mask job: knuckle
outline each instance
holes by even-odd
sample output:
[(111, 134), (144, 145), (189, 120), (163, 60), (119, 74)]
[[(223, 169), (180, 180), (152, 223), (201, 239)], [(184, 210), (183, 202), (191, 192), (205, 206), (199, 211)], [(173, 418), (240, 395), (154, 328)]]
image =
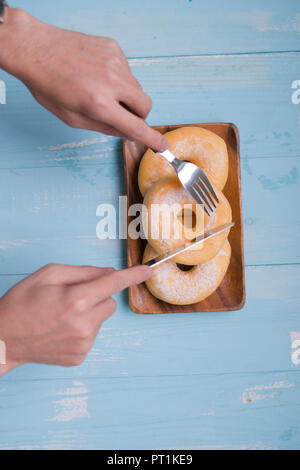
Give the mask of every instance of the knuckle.
[(77, 348), (82, 346), (87, 339), (90, 338), (92, 333), (93, 333), (93, 329), (81, 319), (80, 320), (76, 319), (70, 315), (67, 322), (67, 327), (69, 331), (69, 336), (71, 340), (74, 347), (74, 350), (77, 351)]
[(47, 271), (52, 271), (56, 269), (57, 269), (58, 265), (54, 263), (48, 263), (48, 264), (44, 266), (44, 269)]
[(60, 265), (53, 263), (48, 263), (48, 264), (44, 266), (41, 270), (42, 273), (48, 277), (46, 278), (52, 279), (52, 276), (54, 276), (57, 274)]
[(119, 68), (121, 66), (122, 62), (119, 56), (115, 55), (113, 55), (108, 59), (108, 63), (111, 69), (112, 68)]
[(109, 309), (112, 313), (116, 311), (117, 305), (117, 301), (116, 303), (115, 299), (111, 298), (109, 300)]
[(66, 353), (71, 356), (87, 355), (90, 350), (93, 346), (95, 337), (95, 333), (94, 329), (90, 328), (91, 329), (87, 329), (83, 328), (77, 328), (76, 331), (74, 330), (71, 338), (70, 339), (68, 347)]
[(81, 340), (80, 340), (77, 345), (76, 348), (76, 353), (82, 355), (86, 355), (89, 351), (92, 348), (93, 344), (90, 339), (85, 338)]
[(119, 84), (119, 75), (116, 69), (116, 58), (109, 58), (106, 64), (105, 71), (106, 80), (111, 84), (116, 85), (118, 82)]
[(145, 94), (145, 106), (148, 113), (149, 113), (152, 108), (152, 100), (149, 95)]
[(79, 337), (84, 340), (86, 340), (91, 337), (92, 333), (93, 333), (93, 329), (88, 325), (83, 325), (85, 326), (82, 326), (80, 331), (79, 333)]
[(105, 96), (98, 93), (90, 95), (89, 103), (88, 107), (91, 109), (95, 109), (95, 111), (101, 120), (102, 117), (103, 118), (107, 117), (107, 113), (108, 113), (111, 107), (109, 100), (109, 96)]
[(74, 355), (74, 356), (68, 359), (66, 365), (71, 367), (76, 366), (77, 366), (81, 365), (84, 361), (86, 357), (86, 355)]
[(107, 45), (111, 50), (116, 51), (120, 49), (120, 47), (118, 43), (115, 39), (111, 38), (106, 38)]
[(112, 315), (116, 310), (117, 306), (117, 303), (112, 297), (107, 299), (106, 300), (99, 310), (100, 314), (108, 315)]
[(87, 299), (83, 297), (76, 297), (78, 298), (73, 298), (68, 301), (67, 302), (67, 309), (70, 311), (77, 313), (81, 313), (87, 310)]
[(82, 318), (75, 326), (77, 337), (79, 341), (84, 341), (91, 337), (91, 336), (93, 332), (93, 326), (91, 325), (85, 320), (83, 322)]
[(99, 98), (98, 99), (98, 95), (93, 87), (91, 88), (87, 87), (83, 92), (81, 97), (80, 100), (80, 111), (84, 113), (88, 113), (89, 111), (95, 107), (96, 102)]

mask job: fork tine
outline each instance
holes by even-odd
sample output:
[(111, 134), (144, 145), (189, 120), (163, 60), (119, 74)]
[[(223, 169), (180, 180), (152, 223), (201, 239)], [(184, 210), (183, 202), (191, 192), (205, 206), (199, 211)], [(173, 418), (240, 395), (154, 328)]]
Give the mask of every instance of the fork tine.
[(208, 207), (209, 211), (213, 212), (213, 209), (210, 204), (200, 187), (201, 186), (197, 186), (194, 184), (192, 185), (194, 190), (199, 193), (200, 196), (204, 202), (204, 204)]
[(204, 205), (204, 204), (199, 194), (194, 190), (192, 186), (188, 187), (190, 188), (186, 188), (191, 194), (198, 204), (205, 206)]
[(219, 201), (210, 182), (209, 181), (204, 172), (202, 172), (201, 177), (201, 178), (204, 182), (213, 196), (217, 202), (218, 204), (219, 202)]
[(195, 180), (195, 183), (196, 185), (201, 187), (201, 188), (205, 193), (208, 197), (211, 202), (211, 203), (215, 209), (216, 207), (216, 205), (210, 194), (208, 190), (204, 184), (201, 179), (201, 177), (200, 176), (196, 182)]
[(207, 205), (208, 209), (208, 216), (209, 214), (210, 216), (209, 211), (212, 212), (213, 212), (213, 210), (210, 205), (208, 201), (204, 195), (202, 191), (199, 187), (195, 187), (195, 185), (192, 185), (193, 190), (198, 194), (199, 194), (199, 196), (203, 201), (204, 207), (204, 209)]
[(205, 206), (205, 205), (202, 200), (198, 192), (191, 186), (190, 185), (189, 191), (192, 195), (195, 200), (204, 208), (204, 210), (209, 217), (210, 214)]

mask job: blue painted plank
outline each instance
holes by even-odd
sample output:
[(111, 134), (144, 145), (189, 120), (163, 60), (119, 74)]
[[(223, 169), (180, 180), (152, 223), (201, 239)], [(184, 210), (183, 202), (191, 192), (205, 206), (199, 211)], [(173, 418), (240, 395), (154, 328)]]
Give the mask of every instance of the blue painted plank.
[[(258, 56), (195, 58), (174, 58), (132, 61), (133, 70), (155, 100), (152, 123), (168, 123), (210, 121), (233, 121), (239, 126), (241, 137), (242, 174), (246, 239), (246, 262), (250, 264), (299, 262), (299, 217), (289, 202), (299, 198), (299, 160), (300, 150), (299, 127), (299, 106), (292, 104), (290, 84), (300, 71), (299, 54), (267, 54)], [(12, 170), (0, 171), (0, 177), (4, 193), (0, 207), (3, 226), (1, 233), (1, 273), (30, 272), (50, 260), (71, 263), (107, 263), (121, 266), (125, 256), (124, 245), (116, 242), (101, 243), (95, 238), (96, 208), (100, 202), (117, 202), (117, 196), (124, 192), (121, 143), (118, 139), (70, 129), (37, 105), (20, 84), (11, 78), (8, 105), (0, 107), (4, 119), (0, 168)], [(280, 213), (280, 219), (274, 225), (273, 210), (274, 205)], [(281, 112), (274, 113), (274, 102), (277, 102)], [(61, 234), (56, 229), (58, 222), (61, 227)], [(234, 77), (232, 84), (229, 77)]]
[(56, 5), (38, 0), (18, 0), (17, 6), (24, 8), (42, 20), (69, 29), (78, 30), (85, 33), (112, 37), (118, 40), (128, 57), (183, 55), (268, 51), (299, 50), (300, 9), (298, 0), (253, 0), (249, 2), (245, 0), (213, 0), (206, 2), (195, 0), (154, 0), (142, 3), (138, 0), (115, 0), (112, 5), (111, 0), (86, 0), (83, 4), (82, 0), (65, 0)]
[[(12, 383), (17, 384), (29, 379), (42, 380), (52, 378), (62, 379), (67, 378), (72, 379), (97, 378), (148, 377), (208, 375), (217, 376), (221, 382), (224, 374), (251, 374), (268, 372), (289, 372), (298, 371), (300, 364), (294, 364), (291, 357), (292, 353), (291, 332), (297, 332), (300, 338), (300, 322), (299, 313), (300, 297), (299, 288), (300, 265), (289, 266), (252, 266), (246, 268), (247, 301), (243, 311), (230, 312), (160, 315), (133, 315), (128, 306), (127, 296), (124, 292), (116, 297), (118, 305), (117, 313), (103, 325), (92, 350), (82, 366), (74, 368), (47, 367), (38, 365), (25, 365), (2, 378), (0, 384)], [(0, 276), (1, 294), (20, 278), (12, 276), (6, 277)]]
[[(214, 0), (206, 4), (181, 0), (145, 3), (142, 10), (136, 0), (113, 3), (120, 7), (113, 10), (109, 1), (66, 1), (56, 9), (44, 2), (19, 0), (19, 4), (46, 21), (91, 33), (115, 36), (129, 57), (176, 55), (225, 54), (221, 56), (130, 60), (133, 72), (153, 98), (154, 106), (149, 122), (155, 124), (213, 121), (233, 121), (240, 127), (246, 247), (247, 304), (243, 311), (146, 317), (133, 315), (129, 309), (126, 294), (118, 295), (118, 312), (104, 325), (86, 362), (81, 367), (69, 369), (30, 365), (18, 369), (0, 380), (0, 448), (101, 448), (187, 447), (240, 448), (299, 448), (299, 366), (291, 361), (291, 332), (300, 333), (299, 312), (299, 217), (292, 204), (299, 199), (300, 107), (291, 103), (291, 82), (300, 77), (299, 53), (226, 55), (232, 53), (299, 49), (299, 3), (274, 1), (225, 2)], [(7, 84), (7, 105), (0, 107), (1, 128), (0, 157), (0, 295), (21, 278), (17, 275), (33, 270), (50, 260), (61, 262), (124, 265), (125, 246), (119, 242), (100, 243), (95, 237), (96, 207), (99, 202), (116, 202), (118, 194), (124, 192), (120, 140), (93, 133), (70, 129), (39, 107), (16, 80), (0, 71), (0, 78)]]
[[(51, 366), (30, 365), (17, 369), (0, 381), (0, 448), (24, 448), (28, 449), (61, 448), (193, 448), (286, 449), (299, 448), (299, 367), (292, 364), (290, 334), (293, 330), (300, 333), (298, 284), (300, 265), (296, 266), (247, 267), (248, 302), (243, 312), (227, 312), (212, 314), (195, 314), (141, 317), (132, 314), (120, 298), (118, 314), (105, 324), (87, 361), (80, 367), (68, 369)], [(17, 277), (12, 276), (1, 279), (1, 289), (5, 289), (17, 281)]]
[[(74, 168), (69, 166), (31, 169), (0, 170), (0, 187), (4, 189), (0, 203), (0, 219), (2, 223), (0, 235), (0, 274), (29, 273), (50, 262), (77, 264), (113, 265), (115, 267), (124, 267), (126, 255), (125, 240), (99, 240), (96, 235), (96, 227), (101, 218), (96, 216), (97, 206), (102, 203), (113, 203), (118, 216), (119, 194), (124, 194), (123, 165), (111, 165), (107, 164)], [(295, 210), (292, 201), (298, 201), (299, 192), (300, 158), (262, 159), (244, 160), (242, 165), (243, 213), (245, 228), (245, 258), (247, 264), (256, 264), (297, 263), (300, 259), (299, 237), (300, 229), (300, 212)]]
[[(131, 61), (132, 71), (140, 81), (153, 100), (153, 109), (149, 118), (149, 124), (175, 124), (199, 122), (234, 122), (239, 128), (241, 140), (241, 158), (256, 158), (300, 156), (299, 124), (300, 120), (300, 104), (292, 104), (292, 82), (300, 77), (300, 53), (286, 53), (234, 56), (196, 57), (153, 59), (139, 59)], [(15, 79), (0, 71), (0, 78), (6, 82), (7, 92), (7, 104), (0, 106), (0, 117), (2, 121), (0, 168), (13, 168), (58, 166), (67, 167), (79, 172), (81, 168), (90, 165), (103, 165), (114, 162), (122, 162), (120, 141), (97, 133), (69, 128), (37, 104), (27, 90)]]
[[(98, 378), (92, 379), (32, 382), (10, 383), (0, 388), (1, 405), (0, 448), (33, 449), (65, 448), (69, 449), (138, 449), (179, 448), (290, 449), (299, 449), (300, 428), (299, 405), (300, 374), (294, 371), (290, 373), (270, 373), (266, 372), (249, 374), (241, 373), (236, 374), (165, 377), (124, 377), (111, 380)], [(4, 400), (5, 407), (1, 406)]]

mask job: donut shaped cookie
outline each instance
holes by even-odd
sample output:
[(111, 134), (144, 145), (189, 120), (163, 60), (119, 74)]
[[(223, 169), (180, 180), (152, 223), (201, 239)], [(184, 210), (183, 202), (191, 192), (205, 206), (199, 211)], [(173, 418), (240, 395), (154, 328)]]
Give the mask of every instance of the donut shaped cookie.
[[(182, 186), (177, 177), (168, 176), (161, 179), (150, 188), (146, 194), (144, 200), (144, 210), (142, 214), (142, 221), (144, 232), (147, 236), (149, 243), (157, 253), (162, 254), (181, 246), (202, 233), (229, 222), (232, 220), (231, 208), (223, 193), (215, 188), (219, 203), (211, 217), (204, 213), (201, 205), (196, 204), (194, 200), (186, 191)], [(189, 265), (194, 265), (207, 262), (214, 257), (221, 248), (229, 233), (228, 229), (196, 247), (178, 255), (174, 258), (174, 262)], [(190, 204), (194, 213), (196, 207), (198, 214), (198, 222), (196, 226), (192, 231), (188, 229), (181, 231), (182, 236), (179, 238), (177, 229), (180, 222), (180, 213), (185, 204)], [(165, 218), (168, 223), (167, 209), (175, 203), (178, 208), (174, 218), (168, 217), (171, 222), (170, 227), (170, 231), (163, 231), (162, 222), (165, 213)], [(161, 211), (152, 209), (157, 207), (161, 207)], [(199, 221), (199, 212), (202, 216)]]
[[(154, 297), (169, 303), (176, 305), (186, 305), (196, 303), (202, 301), (214, 292), (220, 285), (225, 275), (230, 261), (231, 248), (227, 239), (222, 248), (213, 259), (203, 264), (193, 266), (189, 271), (182, 271), (173, 260), (166, 261), (153, 269), (153, 275), (146, 282), (147, 287)], [(157, 255), (148, 243), (144, 252), (143, 263)]]
[[(216, 134), (208, 130), (198, 127), (182, 127), (164, 134), (170, 144), (170, 149), (178, 159), (189, 161), (200, 167), (206, 174), (209, 179), (218, 189), (222, 190), (225, 185), (228, 174), (228, 156), (226, 144), (223, 139)], [(138, 181), (140, 192), (144, 196), (148, 189), (156, 182), (163, 177), (169, 175), (175, 175), (175, 171), (171, 165), (161, 156), (148, 149), (142, 158), (139, 166)]]

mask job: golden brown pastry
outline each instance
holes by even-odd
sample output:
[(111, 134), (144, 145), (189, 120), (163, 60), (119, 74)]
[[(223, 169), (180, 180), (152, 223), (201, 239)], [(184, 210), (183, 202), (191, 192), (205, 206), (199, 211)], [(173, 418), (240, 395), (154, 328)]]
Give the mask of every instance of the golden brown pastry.
[[(213, 259), (205, 263), (194, 266), (188, 271), (182, 271), (173, 260), (169, 260), (154, 268), (152, 277), (146, 281), (147, 288), (156, 298), (175, 305), (186, 305), (196, 303), (202, 301), (214, 292), (221, 283), (225, 275), (230, 261), (231, 248), (227, 239), (223, 246)], [(143, 262), (144, 262), (158, 255), (148, 243), (144, 253)]]
[[(228, 174), (228, 156), (226, 144), (223, 139), (216, 134), (203, 128), (190, 126), (192, 127), (182, 127), (164, 134), (170, 144), (170, 149), (177, 158), (192, 162), (201, 168), (206, 174), (209, 179), (218, 189), (222, 190), (225, 185)], [(144, 196), (148, 189), (156, 182), (163, 177), (169, 175), (176, 175), (175, 171), (171, 165), (161, 156), (148, 149), (142, 158), (139, 169), (138, 178), (138, 182), (141, 193)]]
[[(182, 186), (177, 177), (168, 176), (161, 179), (150, 188), (146, 194), (144, 200), (144, 205), (145, 209), (142, 215), (142, 219), (144, 231), (147, 235), (148, 241), (157, 253), (162, 254), (179, 247), (202, 233), (224, 224), (232, 221), (231, 207), (223, 194), (215, 188), (219, 203), (213, 214), (209, 216), (203, 211), (202, 206), (198, 205)], [(221, 248), (229, 233), (228, 229), (196, 247), (178, 255), (174, 259), (175, 262), (188, 265), (194, 265), (206, 262), (213, 258)], [(181, 215), (184, 204), (189, 204), (194, 208), (198, 207), (199, 212), (203, 217), (195, 217), (197, 224), (194, 231), (183, 228), (181, 231), (182, 236), (178, 238), (179, 228), (183, 226)], [(178, 208), (177, 216), (167, 218), (168, 212), (167, 208), (175, 204)], [(170, 231), (164, 230), (163, 223), (167, 224), (170, 219)], [(154, 209), (161, 206), (161, 212)], [(163, 216), (165, 208), (165, 217)]]

